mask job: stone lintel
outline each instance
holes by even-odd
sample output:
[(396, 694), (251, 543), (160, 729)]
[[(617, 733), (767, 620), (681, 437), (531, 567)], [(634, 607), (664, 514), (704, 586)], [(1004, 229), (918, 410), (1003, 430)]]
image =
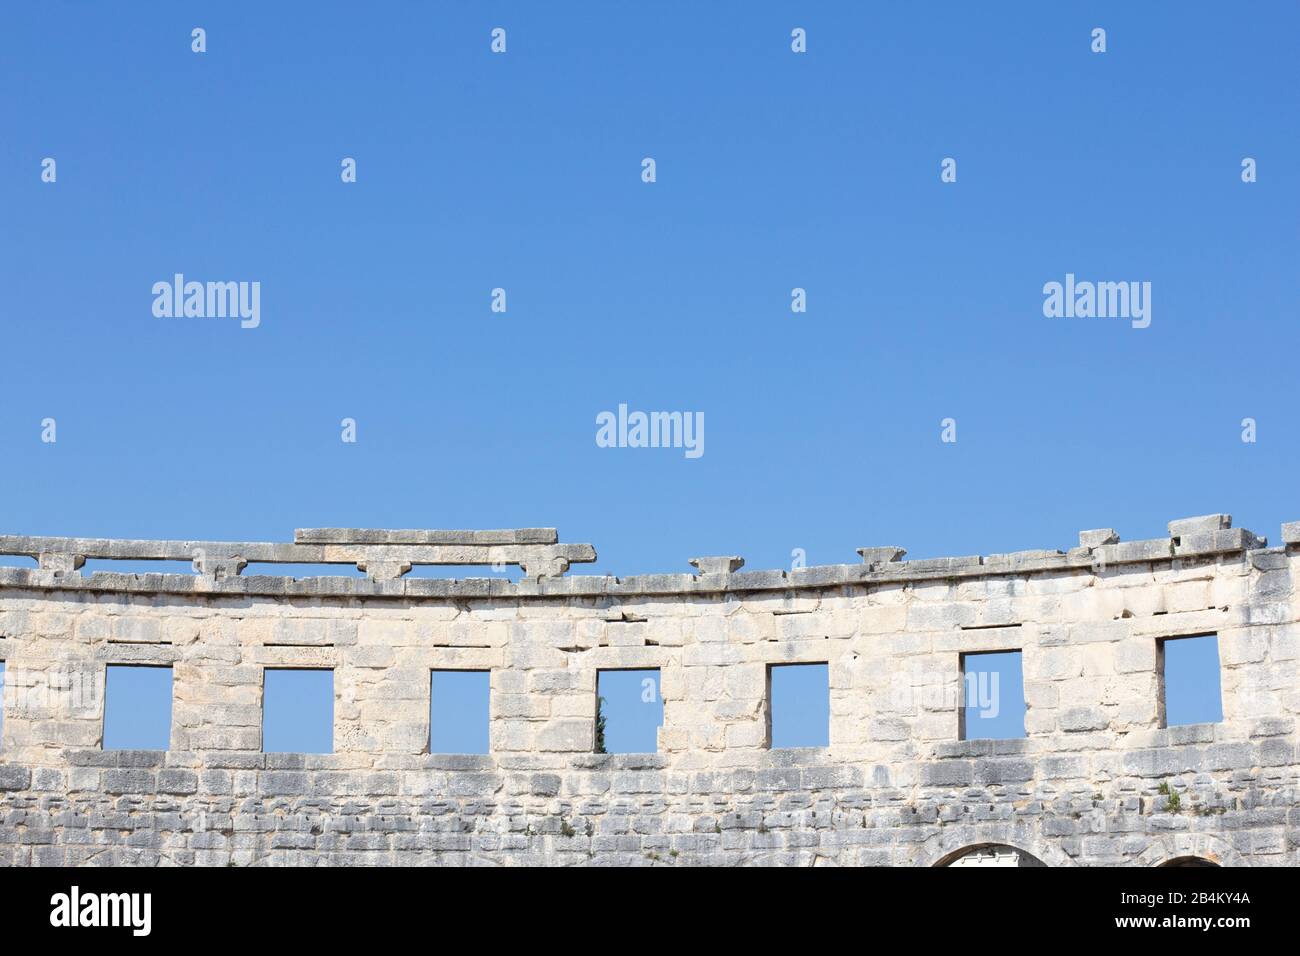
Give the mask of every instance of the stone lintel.
[(294, 544), (386, 545), (549, 545), (558, 543), (558, 534), (555, 528), (540, 528), (473, 530), (373, 529), (312, 528), (295, 530)]
[(596, 560), (595, 548), (589, 544), (520, 545), (516, 544), (370, 545), (354, 544), (338, 545), (277, 543), (59, 538), (4, 535), (0, 537), (0, 555), (23, 555), (54, 562), (59, 555), (76, 556), (84, 564), (85, 559), (185, 561), (204, 562), (211, 568), (217, 564), (278, 563), (355, 565), (374, 562), (407, 562), (412, 565), (521, 565), (555, 559), (569, 563), (589, 563)]

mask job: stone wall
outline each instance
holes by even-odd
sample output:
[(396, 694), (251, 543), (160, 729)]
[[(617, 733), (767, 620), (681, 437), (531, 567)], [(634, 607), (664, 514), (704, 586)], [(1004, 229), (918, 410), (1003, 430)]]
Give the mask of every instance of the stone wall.
[[(1231, 865), (1300, 864), (1297, 717), (1300, 713), (1300, 645), (1293, 571), (1300, 556), (1300, 526), (1286, 525), (1279, 548), (1215, 516), (1171, 523), (1168, 539), (1122, 543), (1112, 531), (1084, 532), (1071, 550), (905, 561), (899, 548), (862, 548), (863, 564), (743, 573), (739, 558), (696, 558), (697, 574), (613, 578), (564, 574), (570, 561), (595, 558), (542, 534), (503, 543), (470, 540), (443, 553), (435, 531), (427, 541), (336, 535), (343, 548), (315, 559), (369, 565), (368, 578), (241, 576), (243, 554), (260, 548), (331, 547), (329, 532), (302, 532), (294, 546), (0, 538), (0, 552), (36, 558), (39, 568), (0, 568), (0, 655), (7, 673), (0, 755), (0, 864), (626, 864), (935, 865), (974, 845), (1008, 844), (1050, 865), (1153, 865), (1192, 855)], [(334, 669), (334, 754), (261, 754), (262, 671), (276, 665)], [(175, 696), (168, 752), (102, 750), (103, 668), (112, 662), (171, 665)], [(1023, 651), (1026, 738), (998, 742), (959, 740), (960, 655), (1009, 648)], [(657, 754), (593, 754), (598, 669), (659, 668), (664, 711)], [(1157, 646), (1163, 637), (1219, 636), (1223, 722), (1163, 728)], [(491, 670), (490, 756), (436, 755), (427, 752), (431, 670)], [(829, 663), (830, 746), (786, 751), (769, 748), (768, 666), (796, 662)], [(80, 573), (86, 557), (146, 557), (195, 549), (195, 575)], [(524, 580), (404, 578), (412, 563), (460, 563), (468, 558), (534, 565)]]

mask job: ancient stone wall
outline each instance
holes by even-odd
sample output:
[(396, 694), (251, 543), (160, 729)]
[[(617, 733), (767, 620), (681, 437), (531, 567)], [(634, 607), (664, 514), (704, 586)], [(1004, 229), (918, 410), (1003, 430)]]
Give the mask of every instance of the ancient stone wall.
[[(861, 548), (862, 564), (745, 573), (738, 558), (696, 558), (698, 573), (615, 578), (565, 574), (571, 562), (594, 560), (590, 545), (560, 545), (548, 528), (506, 532), (303, 531), (291, 545), (0, 537), (0, 553), (35, 558), (37, 568), (0, 568), (0, 659), (7, 668), (0, 756), (0, 864), (630, 864), (935, 865), (978, 845), (1009, 845), (1050, 865), (1159, 864), (1184, 856), (1245, 865), (1300, 864), (1297, 717), (1300, 713), (1300, 646), (1293, 572), (1300, 557), (1300, 525), (1286, 525), (1278, 547), (1215, 516), (1171, 523), (1169, 538), (1122, 543), (1112, 531), (1084, 532), (1071, 550), (905, 561), (899, 548)], [(261, 753), (263, 671), (287, 665), (334, 670), (334, 754)], [(175, 685), (168, 751), (103, 750), (103, 668), (112, 663), (170, 664)], [(1023, 652), (1026, 738), (1001, 741), (960, 740), (961, 654), (1012, 649)], [(656, 754), (593, 754), (598, 670), (658, 667), (664, 714)], [(1221, 658), (1222, 722), (1164, 728), (1158, 654), (1162, 639), (1215, 633)], [(830, 744), (825, 749), (770, 749), (768, 666), (791, 662), (827, 662), (830, 682)], [(490, 670), (490, 755), (428, 754), (430, 672), (436, 669)], [(250, 560), (357, 564), (368, 578), (241, 576)], [(405, 578), (412, 564), (520, 564), (523, 580)], [(86, 558), (172, 559), (193, 558), (195, 574), (81, 573)]]

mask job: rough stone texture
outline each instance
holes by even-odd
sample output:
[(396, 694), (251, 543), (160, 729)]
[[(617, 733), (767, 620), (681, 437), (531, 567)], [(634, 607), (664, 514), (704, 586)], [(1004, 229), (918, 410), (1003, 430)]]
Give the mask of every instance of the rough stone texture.
[[(7, 662), (0, 758), (0, 864), (211, 864), (933, 865), (973, 845), (1009, 844), (1051, 865), (1151, 865), (1190, 855), (1230, 864), (1300, 864), (1300, 637), (1294, 581), (1300, 545), (1273, 548), (1216, 518), (1171, 522), (1171, 538), (1121, 543), (1112, 531), (1085, 533), (1077, 549), (907, 561), (873, 553), (863, 563), (771, 571), (602, 577), (443, 580), (390, 578), (403, 565), (445, 548), (568, 563), (540, 530), (436, 545), (437, 532), (319, 533), (320, 538), (364, 537), (376, 543), (221, 546), (206, 555), (230, 573), (82, 575), (72, 555), (190, 554), (190, 543), (0, 537), (0, 552), (43, 556), (40, 568), (0, 568), (0, 660)], [(266, 666), (333, 667), (335, 754), (261, 754), (262, 675)], [(102, 751), (103, 674), (106, 663), (171, 664), (175, 684), (169, 751)], [(957, 740), (961, 654), (1022, 649), (1027, 738), (1009, 741)], [(665, 714), (657, 754), (593, 755), (597, 670), (659, 667)], [(1219, 635), (1224, 721), (1214, 724), (1160, 728), (1157, 640), (1209, 632)], [(829, 662), (831, 746), (813, 751), (768, 749), (767, 668), (774, 663)], [(491, 756), (427, 754), (431, 669), (491, 670)], [(232, 559), (297, 561), (303, 548), (344, 548), (343, 560), (373, 564), (375, 579), (242, 577)], [(1179, 794), (1178, 813), (1161, 789)]]
[(855, 549), (857, 553), (862, 557), (864, 564), (871, 565), (901, 561), (907, 551), (901, 548), (886, 546), (884, 547), (867, 547)]
[[(323, 539), (322, 543), (171, 541), (92, 539), (0, 535), (0, 554), (37, 557), (40, 569), (68, 573), (83, 566), (87, 558), (114, 560), (189, 560), (202, 579), (237, 577), (248, 563), (342, 564), (384, 569), (371, 579), (382, 580), (401, 576), (391, 572), (416, 565), (484, 565), (534, 567), (531, 576), (561, 575), (571, 563), (593, 562), (597, 555), (590, 544), (534, 544), (513, 542), (553, 538), (553, 529), (471, 532), (449, 531), (379, 531), (352, 529), (300, 529), (298, 535), (306, 540)], [(336, 543), (335, 538), (357, 538), (362, 540)]]
[(1079, 532), (1078, 538), (1080, 547), (1089, 549), (1103, 545), (1116, 544), (1121, 540), (1118, 534), (1114, 529), (1093, 529)]
[(744, 558), (739, 556), (710, 556), (706, 557), (697, 557), (689, 559), (689, 564), (694, 567), (702, 574), (730, 574), (744, 566)]
[(1188, 534), (1195, 534), (1230, 529), (1232, 525), (1232, 519), (1230, 515), (1222, 514), (1214, 514), (1189, 518), (1179, 519), (1169, 522), (1168, 527), (1169, 534), (1173, 537)]
[(558, 532), (552, 528), (480, 530), (362, 529), (296, 529), (294, 543), (303, 544), (437, 545), (470, 544), (489, 545), (512, 544), (557, 544)]

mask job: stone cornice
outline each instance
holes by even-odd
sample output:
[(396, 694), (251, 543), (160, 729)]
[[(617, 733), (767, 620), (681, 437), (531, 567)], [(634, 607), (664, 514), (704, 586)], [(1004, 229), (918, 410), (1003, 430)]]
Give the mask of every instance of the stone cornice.
[[(554, 528), (489, 531), (397, 531), (354, 529), (299, 529), (293, 543), (130, 540), (0, 536), (0, 554), (29, 556), (40, 561), (39, 569), (0, 568), (0, 589), (255, 597), (417, 599), (646, 597), (676, 595), (707, 595), (903, 584), (1000, 576), (1029, 576), (1076, 572), (1104, 573), (1124, 566), (1225, 558), (1265, 549), (1268, 541), (1244, 529), (1233, 529), (1227, 514), (1170, 521), (1170, 537), (1122, 543), (1111, 528), (1080, 532), (1080, 546), (1067, 550), (1034, 550), (999, 554), (902, 560), (905, 550), (895, 547), (858, 548), (864, 563), (740, 572), (744, 559), (738, 556), (693, 558), (699, 574), (651, 574), (623, 577), (563, 574), (571, 563), (595, 561), (596, 551), (590, 544), (558, 544)], [(518, 583), (502, 578), (403, 578), (412, 565), (518, 565), (528, 573)], [(78, 571), (88, 558), (119, 560), (193, 560), (195, 574), (96, 572), (86, 576)], [(334, 576), (240, 575), (249, 562), (354, 565), (369, 572), (369, 578)], [(1300, 544), (1300, 521), (1282, 526), (1284, 546)]]

